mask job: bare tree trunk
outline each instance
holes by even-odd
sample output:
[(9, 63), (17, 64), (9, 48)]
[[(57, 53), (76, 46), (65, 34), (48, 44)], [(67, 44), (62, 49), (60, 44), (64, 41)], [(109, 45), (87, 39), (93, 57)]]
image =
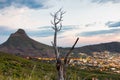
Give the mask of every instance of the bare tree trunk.
[(58, 80), (65, 80), (64, 77), (64, 72), (63, 74), (64, 70), (63, 72), (63, 66), (61, 64), (60, 69), (59, 71), (58, 69)]
[(64, 61), (61, 60), (60, 53), (58, 50), (57, 43), (57, 33), (61, 30), (62, 26), (62, 22), (63, 20), (62, 19), (64, 13), (66, 13), (61, 10), (63, 9), (61, 9), (59, 10), (53, 14), (50, 15), (52, 16), (54, 20), (50, 22), (52, 23), (50, 24), (53, 24), (53, 27), (52, 27), (55, 32), (54, 33), (54, 42), (52, 42), (52, 44), (54, 48), (56, 59), (57, 63), (56, 61), (56, 66), (58, 74), (58, 76), (57, 80), (66, 80), (66, 74), (67, 66), (69, 62), (70, 59), (69, 58), (70, 53), (71, 53), (79, 39), (80, 38), (77, 38), (74, 44), (68, 53), (65, 55), (64, 60)]
[(67, 69), (66, 65), (62, 64), (63, 63), (59, 62), (55, 65), (58, 65), (56, 66), (58, 73), (58, 79), (56, 80), (66, 80), (66, 76), (67, 78), (66, 73), (66, 69)]

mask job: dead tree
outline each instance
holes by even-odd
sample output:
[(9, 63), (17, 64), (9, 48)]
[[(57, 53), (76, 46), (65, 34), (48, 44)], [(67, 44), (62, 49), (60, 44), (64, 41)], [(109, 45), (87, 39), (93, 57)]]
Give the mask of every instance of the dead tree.
[(54, 40), (55, 41), (51, 42), (53, 46), (55, 52), (56, 62), (56, 68), (58, 72), (58, 76), (57, 80), (66, 80), (66, 72), (67, 66), (70, 60), (69, 57), (75, 46), (79, 39), (78, 37), (72, 47), (65, 56), (63, 62), (61, 59), (60, 53), (58, 49), (57, 42), (57, 33), (61, 30), (62, 26), (62, 20), (63, 22), (62, 18), (63, 20), (63, 14), (65, 14), (64, 10), (63, 12), (62, 9), (59, 9), (58, 11), (52, 14), (51, 12), (51, 16), (53, 17), (53, 21), (51, 21), (52, 26), (53, 25), (52, 29), (54, 30)]

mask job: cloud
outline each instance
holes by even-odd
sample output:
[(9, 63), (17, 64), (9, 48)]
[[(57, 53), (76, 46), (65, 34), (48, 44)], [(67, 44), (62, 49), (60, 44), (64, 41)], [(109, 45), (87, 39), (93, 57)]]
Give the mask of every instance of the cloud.
[(109, 27), (120, 27), (120, 21), (118, 22), (114, 22), (110, 21), (105, 24), (106, 25)]
[[(63, 32), (71, 30), (77, 29), (79, 28), (75, 25), (63, 25), (61, 29), (61, 32)], [(39, 27), (39, 29), (52, 29), (52, 26), (42, 26), (44, 27)]]
[(1, 9), (12, 6), (19, 8), (23, 7), (27, 7), (31, 9), (36, 9), (45, 7), (44, 6), (44, 2), (48, 1), (46, 0), (0, 0), (0, 9)]
[(46, 30), (42, 30), (34, 31), (30, 31), (27, 33), (31, 36), (38, 37), (48, 37), (54, 35), (53, 31), (48, 29)]
[[(45, 26), (41, 27), (38, 27), (39, 30), (37, 31), (32, 31), (28, 33), (32, 36), (35, 36), (38, 37), (36, 36), (41, 37), (47, 37), (55, 35), (54, 34), (54, 32), (51, 26)], [(67, 25), (69, 26), (63, 26), (60, 32), (58, 32), (58, 36), (59, 35), (63, 33), (71, 30), (78, 29), (77, 27), (73, 25), (74, 26), (70, 25)], [(62, 35), (62, 37), (63, 37), (63, 36)]]
[(62, 27), (62, 31), (65, 31), (78, 29), (78, 26), (74, 25), (67, 25)]
[(90, 23), (85, 25), (85, 27), (88, 27), (96, 25), (96, 22), (92, 23)]
[(11, 33), (12, 33), (16, 30), (14, 30), (5, 26), (1, 26), (0, 24), (0, 44), (6, 41)]
[(120, 0), (92, 0), (92, 2), (97, 3), (110, 3), (108, 2), (115, 3), (120, 3)]
[[(25, 30), (28, 35), (36, 37), (46, 37), (54, 35), (54, 33), (51, 29), (50, 31), (50, 27), (49, 29), (40, 29), (36, 31), (37, 30), (30, 30), (32, 31), (25, 29)], [(10, 34), (16, 32), (16, 29), (12, 29), (4, 26), (0, 26), (0, 36), (10, 36)]]
[(108, 34), (119, 33), (120, 31), (120, 29), (112, 29), (108, 30), (103, 30), (95, 31), (83, 32), (76, 35), (87, 37), (99, 35), (104, 35)]
[(3, 36), (9, 36), (12, 32), (16, 31), (14, 30), (4, 26), (0, 26), (0, 35)]
[[(28, 35), (35, 37), (49, 37), (54, 35), (54, 32), (52, 28), (50, 27), (52, 26), (45, 26), (41, 27), (37, 27), (39, 28), (36, 30), (27, 30), (26, 28), (25, 32), (26, 31)], [(12, 33), (16, 31), (16, 29), (12, 29), (4, 26), (0, 26), (0, 35), (3, 36), (8, 36)], [(58, 32), (59, 37), (60, 39), (62, 35), (62, 39), (64, 35), (63, 33), (71, 30), (77, 29), (77, 27), (73, 26), (63, 26), (60, 32)]]

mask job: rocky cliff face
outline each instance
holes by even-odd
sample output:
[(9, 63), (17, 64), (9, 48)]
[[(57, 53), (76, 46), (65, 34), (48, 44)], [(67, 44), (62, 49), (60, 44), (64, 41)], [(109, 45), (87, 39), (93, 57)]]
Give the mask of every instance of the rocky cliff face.
[(36, 57), (54, 57), (54, 55), (52, 47), (38, 42), (30, 38), (23, 29), (18, 29), (16, 32), (11, 34), (7, 41), (0, 46), (0, 51), (9, 53), (17, 55), (25, 56)]

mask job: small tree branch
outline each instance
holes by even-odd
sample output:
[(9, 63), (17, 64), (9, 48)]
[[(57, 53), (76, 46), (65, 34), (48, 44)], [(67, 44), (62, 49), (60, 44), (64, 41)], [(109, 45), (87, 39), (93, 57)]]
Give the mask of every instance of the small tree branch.
[(59, 31), (60, 31), (62, 27), (62, 23), (61, 22), (58, 30)]
[(77, 43), (79, 39), (80, 38), (77, 38), (74, 44), (67, 54), (66, 55), (64, 60), (64, 64), (67, 64), (68, 60), (68, 58), (70, 54), (74, 48)]
[(60, 12), (60, 14), (59, 19), (57, 16), (56, 19), (59, 20), (55, 23), (57, 24), (63, 21), (63, 19), (62, 21), (63, 15), (67, 12), (62, 12), (64, 11)]
[(59, 54), (58, 49), (54, 44), (55, 43), (51, 42), (54, 48), (55, 52), (56, 60), (59, 58)]
[(50, 21), (52, 25), (54, 25), (53, 21)]
[[(54, 18), (52, 22), (51, 20), (51, 24), (55, 27), (53, 29), (57, 31), (57, 32), (61, 30), (62, 24), (61, 26), (63, 19), (62, 21), (63, 15), (64, 14), (67, 12), (63, 11), (62, 12), (62, 8), (60, 9), (56, 12), (54, 14), (50, 13), (50, 15)], [(59, 26), (58, 27), (58, 25), (59, 25)]]
[(52, 46), (53, 45), (56, 57), (57, 60), (59, 57), (59, 53), (57, 45), (57, 35), (58, 31), (60, 31), (62, 27), (62, 23), (63, 19), (62, 21), (63, 15), (64, 14), (66, 13), (63, 11), (62, 12), (62, 8), (60, 9), (56, 12), (52, 14), (52, 13), (49, 14), (53, 17), (53, 21), (51, 21), (52, 26), (53, 25), (52, 29), (54, 30), (54, 42), (52, 42)]
[(51, 12), (50, 14), (54, 19), (54, 16)]

